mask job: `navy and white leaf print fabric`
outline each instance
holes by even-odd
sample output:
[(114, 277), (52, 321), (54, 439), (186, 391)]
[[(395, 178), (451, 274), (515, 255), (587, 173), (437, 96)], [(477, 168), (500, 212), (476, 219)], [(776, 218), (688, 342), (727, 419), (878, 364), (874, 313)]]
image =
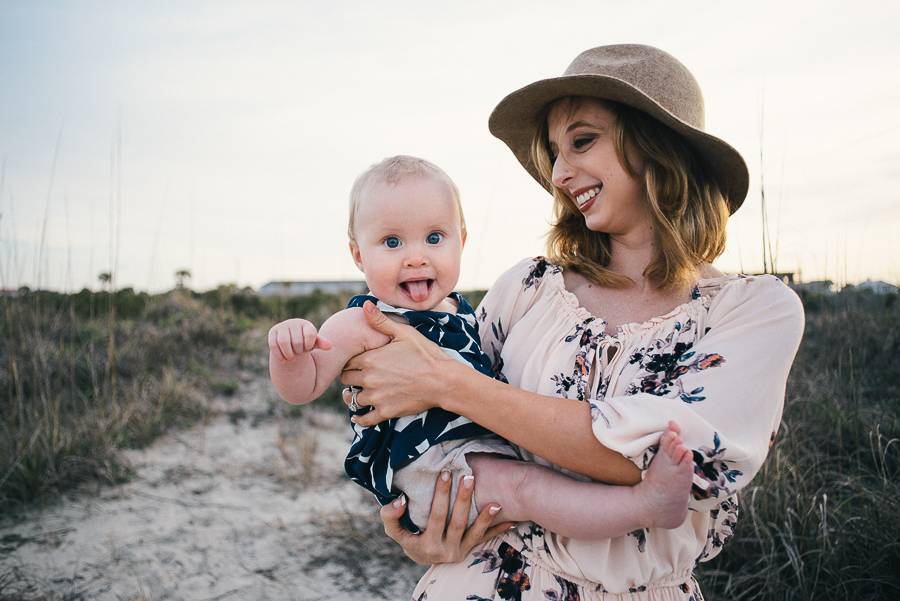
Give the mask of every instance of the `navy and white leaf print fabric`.
[[(373, 493), (383, 506), (398, 497), (391, 489), (394, 471), (406, 463), (420, 456), (428, 449), (442, 442), (491, 435), (490, 431), (464, 417), (439, 408), (413, 416), (391, 419), (372, 427), (353, 426), (355, 436), (345, 462), (345, 470), (352, 480)], [(460, 294), (454, 292), (450, 295), (458, 304), (457, 315), (430, 311), (422, 312), (393, 307), (371, 296), (361, 295), (352, 298), (347, 307), (361, 307), (369, 299), (383, 312), (402, 315), (423, 335), (440, 346), (444, 352), (458, 360), (467, 363), (484, 374), (491, 375), (491, 361), (481, 350), (474, 310)], [(408, 517), (408, 510), (402, 522), (412, 533), (419, 530)], [(368, 413), (369, 407), (362, 407), (357, 412), (350, 411), (351, 416)]]

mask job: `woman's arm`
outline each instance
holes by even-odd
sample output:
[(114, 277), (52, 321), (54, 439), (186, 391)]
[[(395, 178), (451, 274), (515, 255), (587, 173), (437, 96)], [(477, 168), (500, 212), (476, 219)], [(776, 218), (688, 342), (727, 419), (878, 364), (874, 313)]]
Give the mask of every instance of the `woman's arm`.
[[(504, 384), (446, 356), (439, 348), (410, 327), (393, 322), (369, 302), (362, 310), (370, 326), (391, 338), (389, 345), (351, 358), (340, 377), (343, 383), (365, 389), (357, 397), (360, 404), (375, 407), (368, 414), (354, 418), (360, 425), (370, 426), (389, 418), (415, 414), (428, 409), (440, 407), (466, 417), (515, 444), (561, 467), (605, 483), (632, 485), (640, 481), (640, 470), (622, 455), (603, 446), (593, 433), (590, 404), (581, 401), (539, 395)], [(568, 434), (564, 437), (553, 435), (562, 431)]]

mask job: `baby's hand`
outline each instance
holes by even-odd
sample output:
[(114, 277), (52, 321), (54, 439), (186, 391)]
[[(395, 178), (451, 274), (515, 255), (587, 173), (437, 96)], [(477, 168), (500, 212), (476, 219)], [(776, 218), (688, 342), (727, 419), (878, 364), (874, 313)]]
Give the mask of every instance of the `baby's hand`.
[(290, 362), (303, 353), (307, 353), (315, 349), (328, 350), (332, 348), (332, 342), (318, 335), (316, 328), (309, 321), (295, 318), (277, 324), (271, 328), (268, 334), (268, 342), (271, 356), (281, 362)]

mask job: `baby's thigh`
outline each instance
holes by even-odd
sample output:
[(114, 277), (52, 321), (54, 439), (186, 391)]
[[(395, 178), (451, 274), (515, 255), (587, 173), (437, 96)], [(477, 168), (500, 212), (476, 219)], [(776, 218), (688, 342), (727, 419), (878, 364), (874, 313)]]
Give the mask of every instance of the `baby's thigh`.
[[(471, 440), (450, 441), (433, 446), (420, 456), (394, 473), (392, 490), (406, 494), (409, 504), (410, 519), (423, 531), (430, 515), (435, 486), (439, 474), (444, 470), (449, 471), (452, 479), (451, 494), (451, 506), (456, 497), (460, 483), (465, 476), (473, 475), (473, 468), (469, 462), (469, 458), (477, 456), (493, 457), (514, 456), (514, 451), (506, 442), (493, 439), (469, 439)], [(469, 509), (468, 524), (470, 525), (477, 516), (479, 507), (473, 502)]]

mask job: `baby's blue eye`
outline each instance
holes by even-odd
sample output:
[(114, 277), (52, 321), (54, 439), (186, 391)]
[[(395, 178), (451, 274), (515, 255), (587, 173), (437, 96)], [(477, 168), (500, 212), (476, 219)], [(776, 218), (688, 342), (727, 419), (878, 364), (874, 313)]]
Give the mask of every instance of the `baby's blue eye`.
[(390, 248), (397, 248), (400, 244), (400, 239), (395, 236), (391, 236), (386, 238), (384, 242), (385, 245)]
[(426, 239), (428, 244), (436, 244), (440, 243), (443, 238), (442, 234), (434, 232), (428, 235)]

